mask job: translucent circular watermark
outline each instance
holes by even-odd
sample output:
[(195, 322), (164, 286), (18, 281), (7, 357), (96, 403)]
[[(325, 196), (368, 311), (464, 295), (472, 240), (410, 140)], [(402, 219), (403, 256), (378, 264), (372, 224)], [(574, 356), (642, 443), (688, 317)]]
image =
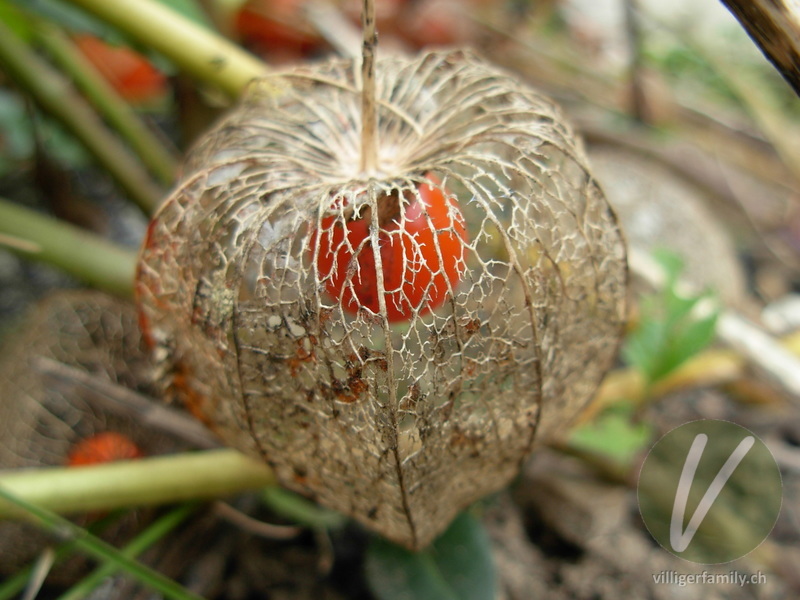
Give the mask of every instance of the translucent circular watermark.
[(742, 557), (760, 545), (772, 530), (780, 512), (782, 497), (782, 481), (778, 466), (768, 447), (754, 434), (745, 428), (727, 421), (713, 420), (698, 420), (680, 426), (664, 435), (653, 447), (642, 465), (638, 485), (639, 508), (646, 527), (660, 545), (677, 556), (696, 563), (709, 564), (725, 563)]

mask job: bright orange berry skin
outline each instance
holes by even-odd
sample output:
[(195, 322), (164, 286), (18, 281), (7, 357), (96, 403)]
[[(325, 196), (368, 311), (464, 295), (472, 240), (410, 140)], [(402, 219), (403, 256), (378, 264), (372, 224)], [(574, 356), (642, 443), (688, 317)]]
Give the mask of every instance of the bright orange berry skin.
[[(449, 289), (457, 286), (464, 274), (467, 237), (465, 222), (455, 198), (430, 184), (420, 184), (418, 197), (410, 192), (402, 203), (397, 197), (387, 196), (378, 201), (386, 206), (379, 206), (379, 253), (382, 270), (387, 319), (390, 323), (410, 320), (416, 311), (420, 316), (442, 305), (449, 295)], [(329, 295), (339, 300), (345, 311), (354, 314), (363, 308), (380, 315), (376, 254), (370, 240), (371, 212), (366, 212), (344, 222), (338, 216), (323, 217), (319, 230), (312, 235), (311, 254), (316, 256), (317, 273)], [(434, 185), (439, 183), (431, 174), (428, 178)]]
[(106, 463), (141, 458), (143, 454), (136, 444), (126, 436), (120, 433), (110, 431), (96, 434), (81, 440), (72, 447), (67, 460), (68, 466), (81, 466)]

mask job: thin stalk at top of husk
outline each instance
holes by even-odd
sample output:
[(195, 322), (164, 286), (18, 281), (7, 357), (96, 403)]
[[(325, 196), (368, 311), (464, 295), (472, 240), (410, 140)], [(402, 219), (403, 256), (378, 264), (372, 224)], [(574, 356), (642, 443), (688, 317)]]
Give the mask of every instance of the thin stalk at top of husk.
[(377, 34), (375, 18), (374, 0), (363, 0), (362, 11), (363, 42), (362, 49), (362, 102), (361, 169), (364, 174), (369, 174), (377, 168), (377, 147), (375, 83), (375, 58), (377, 46)]

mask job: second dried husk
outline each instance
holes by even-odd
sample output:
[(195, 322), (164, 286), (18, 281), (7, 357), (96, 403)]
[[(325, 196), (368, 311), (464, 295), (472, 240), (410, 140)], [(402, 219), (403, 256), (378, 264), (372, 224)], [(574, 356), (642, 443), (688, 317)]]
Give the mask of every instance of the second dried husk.
[[(616, 221), (590, 172), (574, 135), (553, 103), (507, 74), (465, 52), (437, 52), (411, 59), (393, 58), (377, 63), (379, 169), (360, 174), (360, 102), (358, 65), (336, 60), (281, 75), (283, 94), (275, 99), (256, 82), (238, 107), (199, 143), (189, 158), (182, 182), (152, 222), (141, 258), (136, 290), (146, 334), (158, 350), (172, 391), (228, 443), (269, 463), (283, 484), (347, 514), (396, 542), (418, 549), (430, 543), (466, 505), (507, 484), (535, 443), (561, 430), (590, 398), (615, 355), (623, 321), (626, 278), (624, 247)], [(313, 233), (336, 199), (377, 207), (386, 194), (412, 194), (429, 173), (456, 199), (467, 226), (466, 273), (441, 308), (417, 311), (408, 323), (395, 323), (366, 309), (350, 315), (327, 293), (309, 252)]]
[[(136, 309), (131, 302), (117, 299), (97, 291), (59, 291), (39, 303), (0, 346), (0, 471), (67, 466), (70, 452), (78, 442), (104, 432), (121, 433), (134, 442), (146, 456), (179, 451), (185, 445), (141, 423), (123, 409), (116, 412), (107, 410), (110, 401), (103, 403), (96, 398), (100, 393), (69, 377), (54, 377), (49, 365), (75, 370), (109, 387), (135, 391), (149, 395), (156, 392), (157, 387), (151, 379), (153, 367), (138, 330)], [(0, 520), (0, 574), (14, 574), (32, 562), (47, 547), (53, 545), (53, 538), (32, 524)], [(131, 538), (150, 517), (146, 511), (135, 511), (103, 530), (104, 539), (120, 544)], [(90, 561), (76, 555), (54, 567), (47, 577), (50, 583), (70, 584), (90, 568)], [(77, 517), (85, 525), (98, 517)]]

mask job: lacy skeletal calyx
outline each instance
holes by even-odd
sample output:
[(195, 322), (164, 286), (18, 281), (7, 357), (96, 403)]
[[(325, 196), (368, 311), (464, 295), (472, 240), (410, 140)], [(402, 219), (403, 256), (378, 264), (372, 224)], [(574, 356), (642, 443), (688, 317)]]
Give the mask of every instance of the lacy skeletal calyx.
[(145, 334), (160, 350), (174, 393), (228, 443), (269, 463), (282, 483), (350, 515), (389, 538), (413, 548), (425, 547), (466, 505), (508, 483), (536, 441), (552, 435), (585, 404), (614, 358), (623, 319), (626, 278), (624, 247), (613, 215), (589, 171), (573, 133), (553, 103), (505, 73), (464, 52), (443, 52), (377, 62), (377, 154), (374, 173), (360, 173), (360, 104), (358, 67), (347, 61), (334, 61), (282, 74), (282, 96), (268, 96), (256, 82), (238, 107), (200, 142), (188, 159), (183, 180), (152, 222), (139, 265), (137, 293)]

